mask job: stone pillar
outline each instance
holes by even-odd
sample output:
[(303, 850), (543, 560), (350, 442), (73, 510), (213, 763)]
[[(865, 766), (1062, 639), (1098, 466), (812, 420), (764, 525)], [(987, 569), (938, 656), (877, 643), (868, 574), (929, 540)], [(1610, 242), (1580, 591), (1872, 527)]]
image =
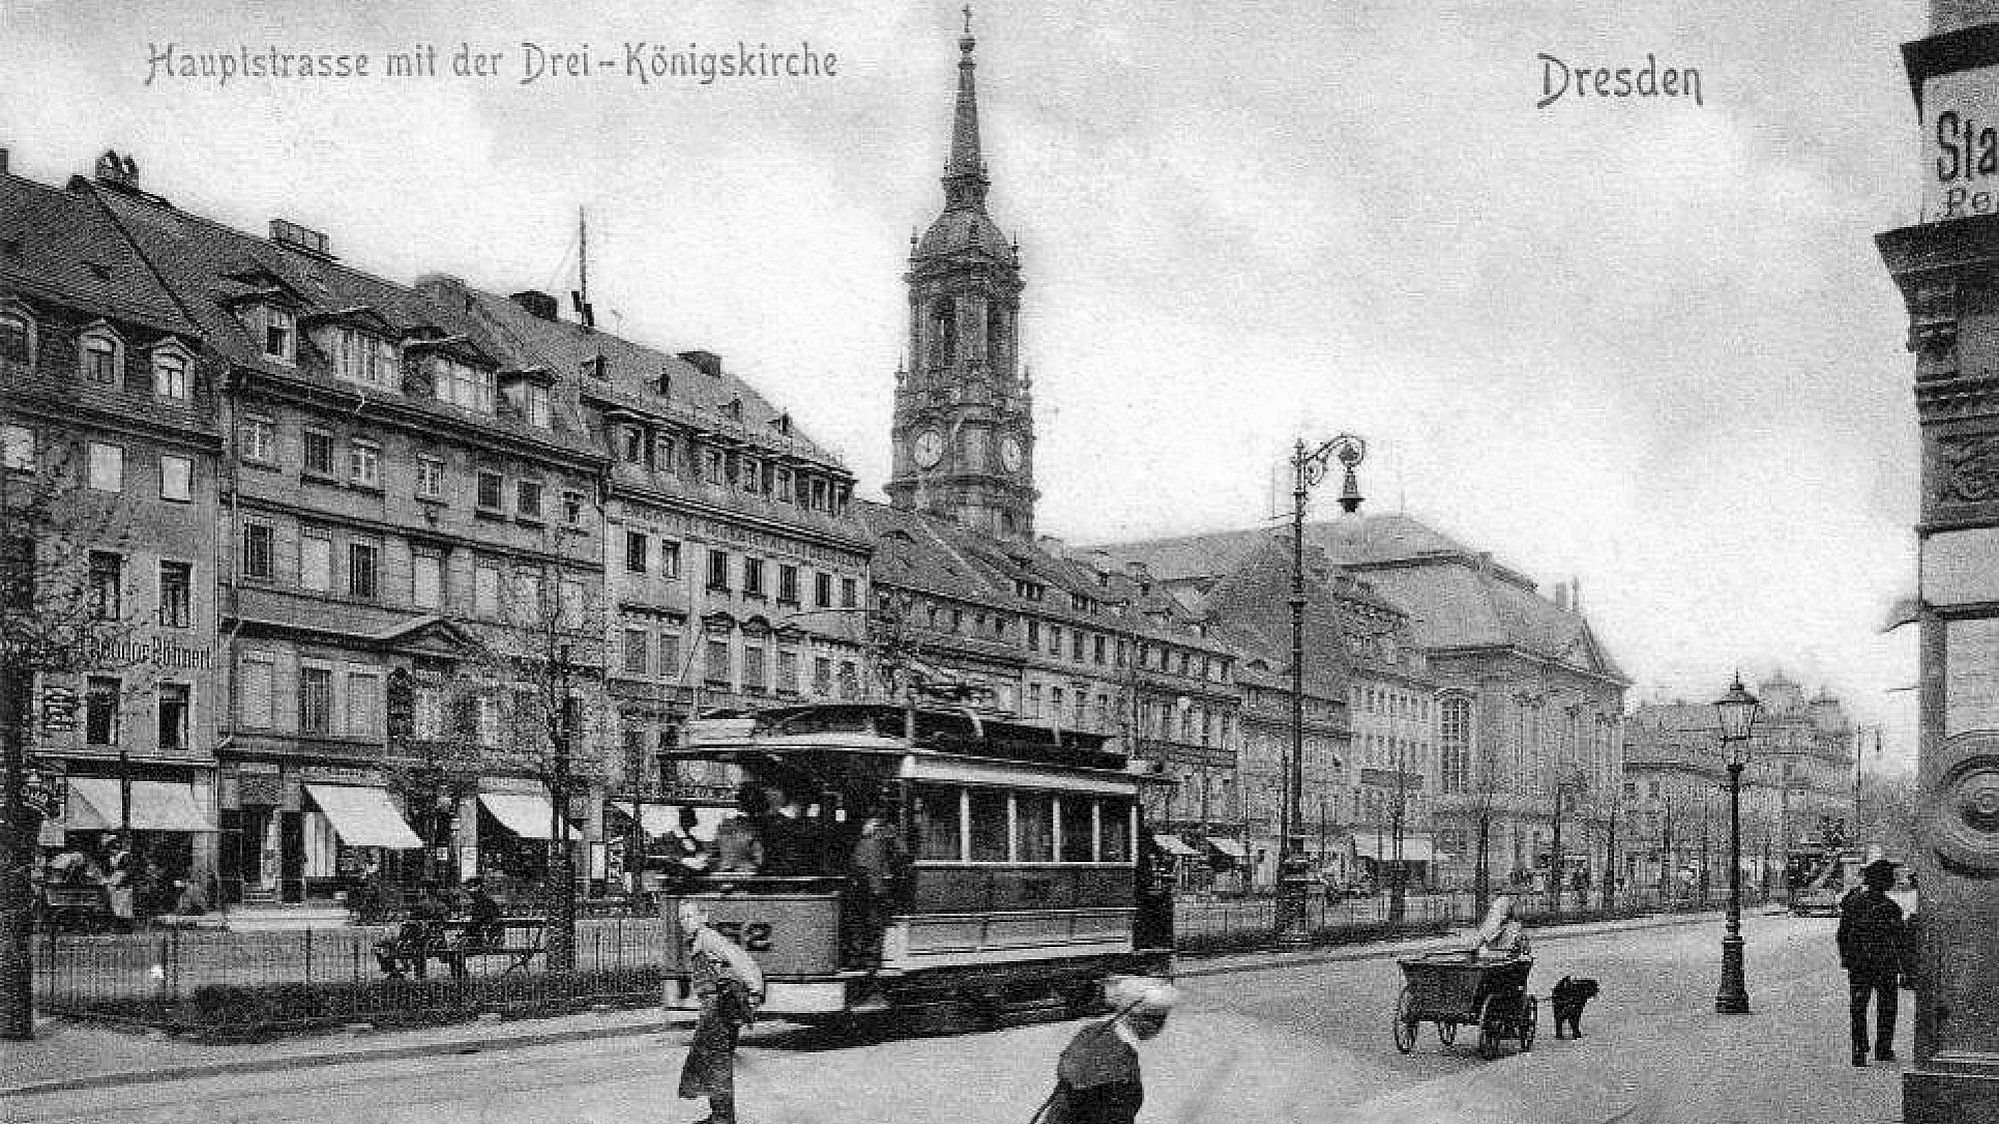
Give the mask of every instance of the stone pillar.
[(1902, 48), (1921, 128), (1922, 222), (1878, 236), (1877, 244), (1906, 301), (1922, 452), (1919, 546), (1920, 789), (1916, 850), (1910, 858), (1921, 885), (1914, 1059), (1904, 1078), (1904, 1120), (1909, 1124), (1999, 1119), (1999, 852), (1999, 0), (1933, 0), (1931, 36)]

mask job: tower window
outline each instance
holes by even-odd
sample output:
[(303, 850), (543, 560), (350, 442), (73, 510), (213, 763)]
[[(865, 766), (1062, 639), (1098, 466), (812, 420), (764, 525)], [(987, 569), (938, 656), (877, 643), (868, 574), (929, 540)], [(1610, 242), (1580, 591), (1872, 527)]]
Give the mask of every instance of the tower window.
[(955, 303), (951, 298), (940, 298), (932, 304), (931, 323), (931, 358), (933, 365), (947, 365), (957, 362), (958, 327)]

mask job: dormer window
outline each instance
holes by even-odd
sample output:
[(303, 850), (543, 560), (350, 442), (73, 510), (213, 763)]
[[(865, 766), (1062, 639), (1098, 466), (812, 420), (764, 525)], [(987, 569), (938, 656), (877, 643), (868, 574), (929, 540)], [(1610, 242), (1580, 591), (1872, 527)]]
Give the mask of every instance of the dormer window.
[(706, 482), (713, 484), (725, 484), (726, 459), (722, 450), (714, 448), (705, 448), (702, 453), (703, 477)]
[(191, 390), (190, 379), (192, 357), (185, 347), (175, 340), (168, 340), (154, 348), (152, 354), (152, 380), (155, 395), (160, 398), (183, 402), (189, 399)]
[(626, 463), (639, 464), (646, 464), (646, 434), (644, 429), (635, 425), (623, 426), (620, 432), (620, 456)]
[(109, 327), (100, 324), (85, 330), (80, 337), (79, 357), (82, 376), (89, 382), (100, 385), (115, 386), (121, 381), (120, 374), (123, 364), (123, 347), (121, 338)]
[(293, 314), (290, 310), (271, 305), (262, 306), (264, 333), (263, 348), (265, 356), (288, 365), (295, 362), (296, 334), (296, 322)]
[(484, 414), (493, 414), (495, 409), (496, 380), (493, 371), (480, 369), (443, 355), (434, 356), (432, 370), (437, 400)]
[(544, 429), (552, 429), (552, 402), (549, 389), (541, 386), (530, 385), (525, 388), (524, 403), (526, 419), (530, 425)]
[(825, 512), (828, 508), (829, 489), (826, 479), (816, 477), (811, 480), (810, 486), (811, 510)]
[(774, 473), (774, 488), (776, 499), (781, 502), (791, 503), (793, 499), (793, 477), (792, 470), (780, 466)]
[(24, 309), (12, 307), (0, 307), (0, 361), (31, 365), (34, 359), (36, 333), (34, 319)]
[(741, 461), (739, 471), (739, 480), (744, 492), (756, 493), (760, 490), (761, 476), (761, 468), (757, 460), (745, 456)]
[(351, 327), (337, 327), (324, 340), (334, 365), (334, 374), (343, 379), (378, 386), (390, 385), (399, 373), (394, 344)]

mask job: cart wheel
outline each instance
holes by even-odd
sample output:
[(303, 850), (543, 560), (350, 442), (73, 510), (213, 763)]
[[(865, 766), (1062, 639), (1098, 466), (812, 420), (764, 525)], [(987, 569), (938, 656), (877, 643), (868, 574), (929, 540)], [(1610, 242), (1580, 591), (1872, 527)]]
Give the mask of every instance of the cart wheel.
[(1455, 1022), (1441, 1021), (1437, 1024), (1437, 1033), (1441, 1044), (1446, 1047), (1453, 1046), (1457, 1036), (1458, 1026)]
[(1416, 1038), (1418, 1021), (1410, 1015), (1413, 1000), (1410, 990), (1406, 987), (1399, 993), (1393, 1018), (1392, 1031), (1395, 1044), (1400, 1053), (1409, 1054), (1413, 1049)]
[(1480, 1057), (1489, 1060), (1497, 1058), (1500, 1052), (1500, 1037), (1504, 1029), (1503, 1021), (1495, 1007), (1493, 997), (1489, 996), (1479, 1004), (1478, 1015), (1479, 1039), (1477, 1048)]
[(1523, 1052), (1531, 1052), (1537, 1032), (1538, 1012), (1538, 998), (1529, 994), (1524, 1000), (1523, 1015), (1519, 1033), (1520, 1047)]

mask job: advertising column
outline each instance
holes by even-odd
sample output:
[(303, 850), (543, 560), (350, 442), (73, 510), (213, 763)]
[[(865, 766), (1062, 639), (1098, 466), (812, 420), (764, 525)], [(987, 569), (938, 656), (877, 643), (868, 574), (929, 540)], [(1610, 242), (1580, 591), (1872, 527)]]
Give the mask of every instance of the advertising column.
[(1920, 520), (1920, 750), (1917, 846), (1911, 858), (1920, 886), (1915, 1058), (1904, 1078), (1904, 1120), (1910, 1124), (1999, 1119), (1999, 956), (1994, 955), (1993, 933), (1999, 931), (1999, 0), (1933, 0), (1931, 35), (1902, 49), (1921, 128), (1922, 202), (1918, 224), (1878, 236), (1877, 244), (1906, 301), (1922, 452)]

